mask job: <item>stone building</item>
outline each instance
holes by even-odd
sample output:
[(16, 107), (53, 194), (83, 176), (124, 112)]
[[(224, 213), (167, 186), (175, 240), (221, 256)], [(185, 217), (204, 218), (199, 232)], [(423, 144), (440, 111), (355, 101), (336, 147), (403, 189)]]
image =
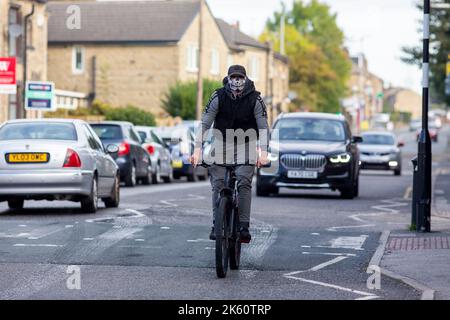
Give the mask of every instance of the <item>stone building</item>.
[[(182, 1), (160, 1), (68, 2), (52, 1), (48, 4), (49, 20), (48, 51), (49, 79), (55, 82), (58, 89), (85, 93), (91, 100), (97, 99), (115, 106), (131, 104), (152, 112), (162, 118), (164, 113), (161, 107), (161, 98), (176, 81), (197, 80), (199, 59), (199, 36), (200, 2), (196, 0), (184, 0)], [(204, 3), (203, 14), (203, 32), (202, 77), (221, 81), (229, 65), (238, 63), (245, 65), (258, 90), (265, 96), (270, 97), (272, 104), (282, 110), (288, 91), (288, 62), (286, 57), (273, 53), (267, 44), (263, 44), (243, 33), (236, 27), (214, 18), (208, 6)], [(80, 28), (66, 28), (69, 5), (77, 5), (82, 16)]]
[[(38, 113), (34, 111), (25, 112), (23, 105), (24, 71), (24, 51), (27, 50), (27, 80), (43, 81), (47, 79), (47, 25), (46, 0), (0, 0), (0, 57), (16, 57), (17, 61), (17, 82), (18, 86), (16, 95), (11, 95), (0, 94), (0, 122), (10, 119), (21, 118), (26, 116), (30, 118), (37, 117)], [(24, 43), (25, 19), (26, 15), (30, 15), (28, 19), (27, 38), (27, 44)]]

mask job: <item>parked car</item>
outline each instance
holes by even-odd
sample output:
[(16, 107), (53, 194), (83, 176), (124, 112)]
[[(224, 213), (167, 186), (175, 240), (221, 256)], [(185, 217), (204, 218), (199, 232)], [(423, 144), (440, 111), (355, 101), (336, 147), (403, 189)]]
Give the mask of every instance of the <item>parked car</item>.
[(141, 138), (142, 141), (144, 141), (143, 145), (150, 155), (151, 161), (153, 165), (152, 179), (152, 183), (157, 184), (162, 180), (167, 183), (171, 182), (173, 178), (173, 172), (171, 164), (171, 155), (170, 150), (168, 146), (156, 132), (154, 127), (136, 126), (136, 129)]
[(395, 175), (401, 175), (402, 167), (402, 161), (401, 150), (400, 148), (404, 146), (404, 143), (398, 140), (394, 134), (389, 132), (364, 132), (362, 135), (363, 141), (359, 146), (360, 153), (361, 169), (388, 170), (393, 170)]
[(309, 188), (313, 189), (326, 188), (333, 190), (339, 190), (343, 198), (351, 199), (358, 196), (359, 186), (359, 151), (356, 144), (362, 141), (361, 137), (352, 135), (349, 125), (343, 116), (323, 113), (288, 113), (279, 116), (273, 126), (271, 136), (269, 159), (277, 166), (278, 170), (270, 170), (273, 168), (258, 168), (257, 174), (256, 192), (258, 196), (266, 196), (270, 194), (279, 194), (279, 187), (294, 188)]
[(107, 207), (118, 207), (120, 199), (120, 184), (119, 168), (111, 156), (119, 151), (116, 145), (108, 145), (104, 148), (99, 138), (85, 121), (78, 120), (58, 119), (9, 120), (0, 126), (0, 201), (8, 201), (8, 206), (12, 209), (19, 209), (23, 208), (25, 200), (66, 200), (80, 202), (83, 212), (94, 213), (98, 207), (98, 198), (102, 199)]
[(195, 168), (190, 164), (189, 159), (194, 147), (194, 139), (195, 141), (194, 133), (189, 128), (182, 125), (171, 127), (158, 128), (157, 132), (166, 144), (168, 144), (171, 152), (173, 175), (174, 179), (179, 179), (181, 177), (186, 176), (189, 181), (206, 180), (208, 176), (208, 172), (206, 168), (199, 166)]
[(416, 131), (421, 128), (421, 119), (414, 119), (410, 121), (409, 129), (413, 132)]
[(133, 187), (140, 181), (144, 184), (147, 185), (151, 184), (153, 171), (150, 156), (147, 151), (142, 145), (141, 139), (139, 135), (136, 131), (132, 123), (128, 122), (114, 121), (107, 121), (103, 122), (90, 124), (105, 146), (106, 145), (114, 144), (119, 147), (119, 151), (113, 157), (120, 169), (121, 176), (121, 180), (125, 182), (125, 185)]
[[(436, 122), (429, 122), (428, 125), (428, 129), (431, 141), (438, 142), (439, 129), (438, 128), (435, 123)], [(418, 142), (420, 135), (421, 131), (421, 127), (416, 130), (416, 139)]]

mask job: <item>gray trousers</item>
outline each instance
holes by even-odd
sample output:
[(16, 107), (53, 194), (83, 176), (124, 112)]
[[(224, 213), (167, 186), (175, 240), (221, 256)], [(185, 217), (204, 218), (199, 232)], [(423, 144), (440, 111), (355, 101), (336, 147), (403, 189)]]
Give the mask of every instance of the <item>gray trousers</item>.
[[(248, 227), (250, 220), (251, 203), (252, 193), (251, 191), (252, 187), (252, 179), (254, 174), (255, 166), (253, 165), (241, 165), (236, 167), (235, 172), (237, 181), (238, 197), (238, 206), (240, 221), (242, 224)], [(212, 203), (214, 218), (216, 214), (216, 205), (220, 190), (225, 187), (224, 182), (226, 172), (226, 168), (221, 166), (214, 165), (209, 168), (211, 185), (212, 185)]]

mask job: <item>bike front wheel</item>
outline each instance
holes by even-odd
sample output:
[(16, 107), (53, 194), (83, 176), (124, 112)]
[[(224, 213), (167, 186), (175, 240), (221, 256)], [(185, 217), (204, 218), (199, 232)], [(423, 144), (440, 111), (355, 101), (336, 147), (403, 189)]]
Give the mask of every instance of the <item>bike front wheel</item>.
[(232, 227), (232, 235), (230, 238), (229, 244), (230, 256), (230, 269), (235, 270), (239, 269), (240, 262), (241, 248), (241, 242), (239, 234), (239, 227), (240, 227), (238, 210), (237, 206), (234, 210), (231, 223)]
[(227, 197), (222, 197), (219, 201), (216, 213), (215, 222), (216, 244), (215, 257), (216, 255), (216, 272), (218, 277), (221, 278), (227, 277), (226, 276), (228, 268), (229, 254), (230, 228), (229, 218), (230, 214), (229, 214), (231, 207), (231, 200)]

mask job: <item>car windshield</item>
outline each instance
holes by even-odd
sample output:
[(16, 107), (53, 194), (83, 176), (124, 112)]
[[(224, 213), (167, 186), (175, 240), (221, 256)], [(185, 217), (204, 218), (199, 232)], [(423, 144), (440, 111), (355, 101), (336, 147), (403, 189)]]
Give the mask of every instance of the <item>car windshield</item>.
[(374, 134), (362, 134), (363, 140), (362, 144), (382, 145), (393, 145), (395, 144), (395, 140), (393, 136), (388, 135)]
[(21, 140), (34, 139), (57, 140), (77, 140), (77, 136), (75, 128), (72, 123), (42, 122), (26, 122), (24, 123), (9, 123), (3, 126), (0, 130), (0, 140)]
[(98, 124), (92, 124), (91, 126), (100, 139), (111, 140), (119, 140), (123, 139), (123, 136), (121, 128), (119, 125)]
[(272, 138), (273, 140), (279, 139), (280, 141), (289, 140), (302, 140), (323, 141), (340, 142), (345, 141), (346, 136), (344, 126), (341, 121), (324, 119), (293, 118), (291, 119), (280, 119), (276, 124), (273, 131)]

